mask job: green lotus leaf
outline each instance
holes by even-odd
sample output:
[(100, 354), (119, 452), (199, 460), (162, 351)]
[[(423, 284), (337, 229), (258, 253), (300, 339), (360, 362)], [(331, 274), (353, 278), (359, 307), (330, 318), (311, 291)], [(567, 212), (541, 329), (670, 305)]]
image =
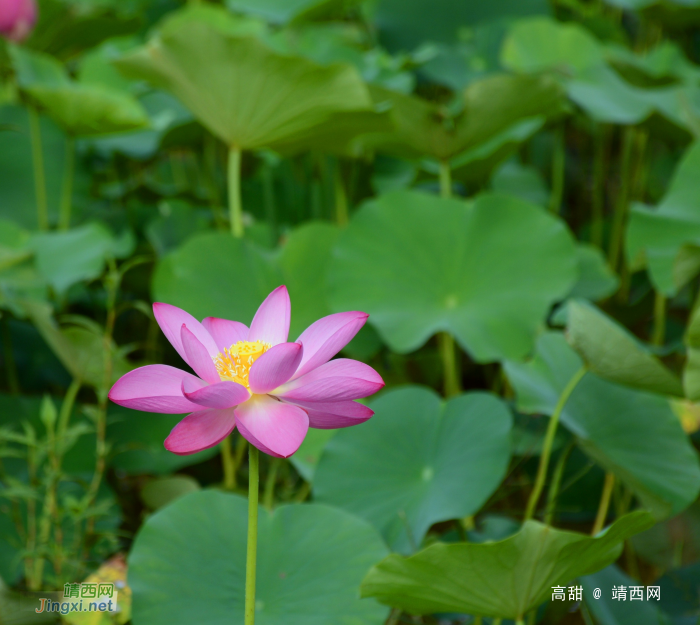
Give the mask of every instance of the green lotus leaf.
[(572, 76), (593, 67), (599, 66), (604, 63), (605, 57), (603, 47), (589, 31), (575, 23), (562, 24), (546, 17), (536, 17), (517, 21), (513, 24), (501, 51), (501, 60), (505, 66), (517, 71), (534, 73), (553, 69), (565, 75)]
[(160, 260), (156, 267), (152, 288), (154, 301), (168, 303), (182, 308), (199, 319), (210, 316), (236, 320), (249, 324), (260, 304), (271, 291), (282, 283), (282, 278), (274, 261), (269, 253), (245, 239), (236, 239), (225, 233), (204, 233), (192, 236), (180, 247)]
[(89, 281), (99, 277), (103, 273), (107, 260), (111, 258), (122, 258), (129, 255), (133, 250), (134, 244), (133, 237), (127, 230), (121, 238), (117, 238), (102, 224), (94, 222), (66, 231), (34, 234), (30, 243), (35, 255), (37, 270), (59, 294), (64, 294), (70, 286), (81, 281)]
[(216, 24), (186, 9), (170, 19), (145, 46), (116, 61), (120, 70), (130, 77), (146, 80), (178, 97), (209, 130), (227, 144), (241, 149), (274, 148), (292, 140), (298, 143), (305, 134), (313, 140), (318, 125), (343, 112), (373, 112), (374, 105), (365, 85), (354, 67), (341, 64), (322, 66), (302, 58), (282, 55), (273, 51), (252, 34), (236, 30), (233, 18), (221, 9), (221, 19)]
[(459, 154), (482, 144), (513, 126), (518, 122), (535, 117), (548, 117), (560, 114), (562, 110), (561, 88), (549, 77), (504, 74), (489, 77), (473, 83), (462, 92), (459, 102), (460, 108), (456, 115), (450, 114), (446, 108), (411, 95), (401, 94), (375, 85), (370, 88), (375, 102), (382, 109), (390, 110), (395, 129), (391, 134), (377, 134), (367, 138), (366, 142), (382, 151), (402, 157), (431, 157), (441, 161), (448, 161)]
[[(147, 519), (137, 536), (129, 557), (129, 584), (133, 592), (133, 621), (135, 625), (189, 625), (195, 622), (220, 625), (243, 621), (246, 556), (247, 500), (239, 496), (212, 491), (199, 491), (181, 497)], [(256, 623), (263, 625), (326, 625), (330, 623), (350, 623), (358, 625), (382, 625), (389, 610), (372, 600), (360, 600), (357, 589), (370, 566), (387, 555), (387, 550), (376, 531), (367, 523), (340, 510), (319, 504), (294, 504), (281, 506), (271, 513), (263, 508), (259, 510), (256, 601)]]
[(638, 124), (656, 111), (678, 126), (694, 133), (696, 110), (694, 106), (696, 88), (691, 85), (676, 85), (667, 88), (643, 89), (627, 82), (607, 64), (605, 48), (584, 28), (576, 24), (563, 24), (545, 17), (538, 17), (517, 22), (513, 25), (502, 50), (502, 61), (505, 66), (516, 71), (536, 73), (549, 71), (559, 79), (570, 99), (581, 107), (592, 118), (601, 122), (623, 124)]
[[(59, 327), (51, 313), (51, 306), (44, 302), (35, 302), (24, 300), (22, 304), (25, 312), (43, 338), (73, 378), (96, 389), (108, 388), (120, 377), (128, 372), (132, 368), (115, 344), (111, 344), (111, 371), (105, 371), (105, 339), (100, 327), (89, 319), (84, 323), (73, 323)], [(85, 318), (76, 318), (81, 321)]]
[(578, 577), (598, 571), (616, 560), (622, 551), (624, 539), (647, 529), (654, 523), (651, 515), (645, 511), (636, 511), (621, 517), (602, 533), (594, 537), (553, 528), (532, 520), (526, 522), (518, 533), (499, 542), (435, 544), (407, 559), (393, 553), (367, 573), (362, 585), (362, 596), (377, 598), (382, 602), (416, 614), (443, 612), (467, 613), (498, 618), (522, 619), (527, 612), (545, 602), (552, 595), (552, 586), (565, 585)]
[(697, 198), (700, 193), (700, 144), (694, 143), (686, 152), (677, 167), (667, 192), (661, 202), (654, 209), (640, 204), (632, 205), (626, 237), (627, 254), (631, 262), (644, 255), (651, 279), (657, 289), (668, 296), (673, 295), (700, 270), (700, 264), (691, 262), (690, 271), (683, 270), (684, 246), (691, 245), (696, 246), (700, 245), (700, 214), (697, 210)]
[(599, 247), (591, 244), (579, 243), (576, 250), (579, 263), (579, 279), (570, 294), (570, 298), (581, 298), (596, 301), (603, 299), (615, 293), (619, 284), (619, 280), (608, 264), (606, 259)]
[(388, 392), (369, 404), (376, 413), (372, 419), (358, 427), (339, 430), (327, 444), (315, 472), (313, 487), (315, 500), (336, 506), (370, 521), (382, 534), (392, 549), (404, 553), (414, 552), (433, 523), (475, 514), (498, 486), (506, 472), (510, 457), (512, 415), (504, 403), (494, 396), (484, 393), (467, 393), (444, 402), (431, 390), (420, 387), (406, 387)]
[[(631, 577), (624, 572), (614, 563), (602, 570), (585, 576), (579, 580), (585, 596), (592, 597), (596, 588), (602, 589), (600, 600), (590, 601), (590, 611), (598, 622), (603, 622), (607, 625), (626, 625), (631, 622), (637, 625), (670, 625), (673, 621), (662, 609), (663, 605), (677, 604), (683, 601), (674, 601), (662, 590), (664, 603), (647, 600), (647, 590), (639, 581)], [(621, 586), (627, 589), (629, 600), (623, 601), (613, 598), (612, 588)], [(632, 599), (632, 587), (642, 586), (642, 601), (638, 596)], [(670, 574), (678, 574), (678, 568)]]
[(683, 373), (683, 386), (687, 397), (692, 401), (700, 401), (700, 309), (696, 309), (693, 313), (687, 327), (684, 339), (687, 349), (687, 361)]
[(520, 359), (532, 350), (535, 334), (552, 304), (570, 291), (577, 277), (577, 262), (574, 243), (563, 222), (535, 206), (513, 197), (494, 194), (483, 195), (471, 204), (410, 191), (390, 193), (367, 203), (355, 213), (348, 227), (339, 237), (329, 272), (330, 302), (333, 310), (362, 310), (370, 314), (370, 321), (393, 351), (407, 353), (418, 348), (437, 332), (450, 332), (478, 363), (505, 357)]
[(596, 308), (582, 300), (578, 301), (569, 301), (567, 308), (567, 340), (583, 359), (588, 369), (601, 377), (617, 383), (639, 389), (662, 394), (683, 396), (683, 388), (680, 380), (654, 356), (625, 328)]
[(226, 6), (233, 11), (258, 16), (274, 24), (286, 24), (292, 21), (303, 19), (307, 16), (321, 14), (339, 8), (347, 8), (348, 3), (343, 0), (227, 0)]
[(113, 133), (138, 129), (148, 126), (149, 119), (141, 104), (125, 91), (101, 85), (80, 83), (69, 79), (62, 65), (50, 56), (13, 46), (11, 52), (19, 86), (23, 94), (31, 103), (49, 116), (70, 136), (79, 137)]
[(292, 303), (290, 338), (294, 339), (314, 321), (332, 312), (327, 303), (327, 292), (325, 276), (333, 245), (338, 233), (338, 228), (328, 223), (312, 222), (299, 227), (288, 235), (286, 244), (278, 254), (264, 250), (248, 240), (239, 241), (223, 233), (206, 233), (193, 235), (179, 248), (163, 257), (158, 263), (153, 280), (153, 296), (155, 301), (160, 301), (181, 307), (200, 319), (207, 316), (215, 316), (249, 323), (259, 305), (272, 290), (283, 283), (288, 287)]
[(317, 464), (324, 449), (328, 442), (335, 434), (338, 430), (310, 428), (305, 438), (297, 452), (289, 459), (292, 464), (302, 477), (308, 482), (312, 482)]
[[(673, 407), (676, 400), (660, 395), (628, 388), (605, 380), (592, 373), (587, 373), (572, 392), (561, 414), (561, 423), (576, 436), (577, 443), (591, 458), (626, 484), (657, 517), (668, 516), (680, 512), (694, 501), (700, 491), (700, 465), (695, 451), (683, 430)], [(503, 367), (516, 392), (518, 409), (525, 413), (541, 413), (551, 415), (562, 391), (574, 374), (583, 366), (583, 362), (561, 333), (549, 332), (539, 337), (534, 358), (528, 363), (505, 362)]]

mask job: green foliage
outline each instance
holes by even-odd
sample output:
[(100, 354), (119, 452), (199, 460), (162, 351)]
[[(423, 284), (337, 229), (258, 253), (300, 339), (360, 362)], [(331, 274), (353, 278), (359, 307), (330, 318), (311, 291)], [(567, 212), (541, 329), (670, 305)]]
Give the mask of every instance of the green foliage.
[[(695, 451), (690, 444), (667, 397), (623, 387), (588, 373), (574, 390), (561, 415), (562, 424), (570, 430), (586, 453), (625, 483), (660, 517), (679, 512), (694, 500), (700, 489), (700, 465)], [(528, 363), (505, 362), (505, 370), (516, 391), (518, 409), (524, 412), (551, 414), (563, 389), (572, 376), (583, 364), (578, 355), (569, 347), (561, 333), (546, 333), (539, 338), (534, 358)]]
[(601, 377), (620, 384), (643, 390), (670, 395), (683, 395), (681, 381), (646, 349), (624, 328), (595, 308), (582, 301), (573, 300), (567, 306), (567, 327), (566, 336), (569, 343), (581, 356), (587, 368)]
[(673, 295), (700, 271), (697, 247), (700, 243), (700, 225), (696, 202), (699, 189), (697, 172), (700, 165), (700, 145), (692, 144), (685, 153), (675, 172), (666, 194), (657, 207), (653, 209), (637, 204), (632, 207), (627, 235), (627, 249), (630, 260), (635, 261), (642, 253), (653, 284), (664, 294)]
[(25, 96), (34, 106), (44, 111), (70, 136), (80, 136), (106, 134), (140, 128), (148, 125), (148, 119), (141, 105), (127, 93), (99, 85), (85, 84), (69, 80), (62, 66), (50, 56), (13, 47), (11, 51), (15, 67), (18, 85)]
[[(245, 571), (247, 504), (245, 499), (234, 495), (205, 491), (185, 495), (149, 518), (139, 534), (129, 559), (129, 583), (134, 593), (133, 616), (135, 622), (182, 624), (198, 620), (214, 623), (230, 622), (232, 615), (242, 614)], [(378, 625), (386, 618), (387, 610), (373, 601), (360, 601), (357, 590), (366, 570), (388, 552), (374, 529), (366, 523), (337, 509), (318, 504), (282, 506), (272, 513), (260, 509), (256, 612), (260, 622), (290, 625), (302, 624), (320, 625), (332, 620)]]
[[(449, 331), (478, 362), (486, 362), (505, 357), (522, 358), (531, 350), (535, 333), (550, 305), (570, 290), (576, 278), (575, 248), (564, 224), (532, 205), (508, 196), (482, 195), (472, 203), (437, 198), (414, 192), (402, 192), (383, 196), (363, 206), (339, 239), (336, 255), (330, 271), (331, 306), (335, 310), (360, 309), (370, 313), (370, 321), (393, 350), (404, 353), (417, 349), (438, 331)], [(525, 230), (532, 235), (525, 239), (520, 235)]]
[(594, 537), (553, 529), (535, 521), (527, 521), (518, 533), (501, 541), (484, 543), (436, 544), (406, 559), (393, 554), (377, 565), (369, 572), (362, 585), (362, 596), (375, 597), (384, 603), (401, 607), (411, 613), (462, 612), (521, 620), (525, 614), (551, 596), (552, 586), (566, 584), (581, 575), (596, 571), (615, 561), (621, 552), (624, 539), (649, 527), (654, 522), (647, 512), (635, 512), (619, 519), (602, 534)]
[[(356, 71), (352, 67), (339, 65), (323, 67), (300, 58), (286, 57), (275, 53), (247, 32), (241, 33), (232, 19), (222, 14), (215, 26), (197, 14), (197, 8), (191, 18), (188, 14), (178, 16), (162, 27), (157, 37), (145, 47), (120, 60), (117, 66), (129, 76), (145, 79), (177, 96), (208, 129), (228, 145), (244, 149), (273, 148), (279, 143), (313, 135), (316, 125), (327, 120), (334, 113), (372, 111), (372, 102), (368, 92)], [(267, 103), (261, 109), (259, 102)]]
[[(257, 465), (239, 429), (228, 440), (192, 455), (174, 455), (162, 444), (182, 415), (137, 412), (109, 402), (110, 387), (122, 374), (153, 363), (189, 369), (164, 337), (151, 309), (154, 301), (179, 306), (198, 318), (213, 316), (249, 323), (267, 293), (284, 283), (292, 300), (290, 340), (323, 316), (351, 310), (369, 313), (368, 322), (338, 354), (375, 368), (387, 387), (377, 398), (360, 399), (376, 413), (367, 422), (341, 431), (312, 429), (291, 459), (259, 457), (261, 513), (256, 621), (262, 625), (456, 623), (505, 618), (523, 622), (697, 622), (700, 604), (690, 596), (697, 585), (700, 399), (700, 222), (698, 210), (700, 103), (696, 0), (493, 0), (487, 3), (444, 0), (234, 0), (184, 3), (173, 0), (39, 0), (39, 22), (26, 40), (0, 43), (0, 569), (0, 621), (21, 592), (124, 573), (128, 557), (134, 625), (242, 622), (246, 542), (245, 482)], [(610, 601), (610, 586), (661, 584), (664, 603)], [(583, 584), (584, 603), (548, 601), (553, 585)], [(127, 602), (117, 621), (131, 619)]]
[[(319, 500), (342, 508), (371, 522), (382, 534), (392, 550), (407, 553), (415, 550), (433, 523), (472, 515), (481, 507), (503, 478), (510, 458), (511, 414), (496, 397), (482, 393), (467, 393), (443, 403), (433, 391), (419, 387), (408, 387), (387, 393), (370, 404), (377, 414), (366, 426), (339, 431), (326, 446), (314, 477), (314, 495)], [(392, 441), (390, 449), (386, 449), (386, 441)]]

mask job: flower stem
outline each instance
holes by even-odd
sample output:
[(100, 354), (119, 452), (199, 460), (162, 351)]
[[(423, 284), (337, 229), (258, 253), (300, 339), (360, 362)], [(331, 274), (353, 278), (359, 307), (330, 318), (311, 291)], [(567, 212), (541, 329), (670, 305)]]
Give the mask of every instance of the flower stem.
[(440, 191), (440, 196), (444, 198), (448, 198), (452, 197), (452, 184), (450, 163), (447, 161), (440, 161), (439, 179)]
[(223, 473), (224, 477), (223, 481), (223, 485), (226, 490), (234, 490), (236, 485), (236, 466), (232, 452), (231, 441), (231, 437), (227, 436), (221, 443), (221, 454), (223, 469)]
[(615, 476), (612, 472), (607, 472), (605, 478), (603, 489), (595, 521), (591, 533), (592, 536), (597, 535), (603, 528), (607, 515), (615, 481)]
[(612, 229), (610, 238), (609, 257), (609, 263), (612, 269), (617, 272), (622, 259), (623, 240), (625, 232), (625, 223), (627, 214), (630, 188), (630, 170), (632, 146), (634, 137), (634, 129), (629, 127), (624, 130), (621, 161), (620, 168), (620, 184), (613, 219)]
[(443, 363), (444, 385), (444, 393), (447, 398), (460, 394), (460, 379), (457, 355), (457, 348), (453, 338), (448, 332), (441, 332), (438, 336), (438, 340), (440, 355)]
[(38, 113), (34, 107), (29, 106), (28, 110), (33, 163), (38, 226), (40, 230), (47, 231), (49, 226), (48, 219), (48, 208), (46, 190), (44, 162), (41, 134), (40, 121)]
[(253, 445), (249, 445), (249, 482), (248, 505), (248, 526), (245, 599), (245, 625), (254, 625), (255, 619), (256, 562), (257, 552), (258, 493), (259, 487), (259, 450)]
[(243, 237), (242, 205), (241, 198), (240, 176), (241, 162), (241, 152), (240, 148), (234, 147), (229, 147), (228, 170), (228, 184), (229, 206), (231, 231), (234, 237), (239, 238)]
[(587, 371), (585, 367), (581, 367), (571, 378), (561, 393), (549, 422), (546, 433), (537, 473), (534, 487), (527, 504), (524, 520), (526, 521), (532, 518), (538, 501), (545, 484), (549, 461), (551, 454), (552, 447), (561, 413), (572, 392), (580, 381), (585, 375)]
[(72, 203), (72, 197), (75, 162), (75, 146), (73, 137), (67, 136), (65, 147), (65, 156), (64, 175), (59, 216), (59, 230), (67, 230), (70, 226)]
[(559, 491), (566, 463), (570, 454), (573, 449), (573, 442), (562, 451), (555, 467), (547, 498), (547, 505), (545, 513), (544, 521), (546, 525), (551, 525), (553, 519), (556, 506), (556, 501)]
[(603, 230), (605, 195), (605, 168), (604, 170), (606, 147), (606, 129), (604, 126), (596, 129), (595, 136), (595, 151), (593, 167), (592, 196), (591, 200), (592, 208), (591, 242), (598, 247), (603, 248)]
[(552, 185), (549, 208), (550, 212), (555, 214), (559, 213), (563, 196), (565, 176), (565, 139), (564, 128), (560, 127), (555, 134), (555, 139), (552, 164)]
[(654, 313), (654, 320), (653, 331), (651, 339), (651, 343), (656, 346), (663, 346), (665, 339), (666, 313), (666, 297), (660, 292), (655, 290)]

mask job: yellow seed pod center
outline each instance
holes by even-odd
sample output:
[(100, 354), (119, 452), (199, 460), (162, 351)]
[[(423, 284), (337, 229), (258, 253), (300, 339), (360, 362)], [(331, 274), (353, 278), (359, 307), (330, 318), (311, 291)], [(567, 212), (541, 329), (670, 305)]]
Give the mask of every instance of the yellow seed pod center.
[(218, 354), (214, 359), (214, 363), (220, 376), (221, 380), (228, 380), (236, 382), (249, 388), (249, 381), (248, 379), (250, 368), (257, 359), (272, 346), (259, 340), (254, 342), (244, 341), (239, 341)]

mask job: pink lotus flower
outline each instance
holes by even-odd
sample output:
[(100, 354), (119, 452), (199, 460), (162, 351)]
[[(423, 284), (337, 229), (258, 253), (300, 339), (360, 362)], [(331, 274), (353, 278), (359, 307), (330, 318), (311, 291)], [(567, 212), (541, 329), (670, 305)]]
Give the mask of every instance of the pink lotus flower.
[(167, 304), (155, 303), (153, 309), (157, 322), (172, 345), (197, 375), (164, 365), (148, 365), (129, 372), (116, 382), (108, 397), (119, 405), (143, 411), (175, 414), (190, 412), (172, 431), (165, 441), (165, 447), (176, 455), (192, 454), (220, 443), (237, 426), (242, 436), (261, 451), (276, 457), (289, 457), (298, 449), (310, 427), (329, 429), (346, 427), (364, 422), (373, 415), (373, 410), (352, 400), (371, 395), (384, 386), (382, 378), (368, 365), (349, 359), (330, 360), (350, 341), (364, 324), (368, 315), (361, 312), (336, 313), (320, 319), (307, 328), (294, 343), (288, 341), (291, 307), (286, 286), (280, 286), (269, 295), (258, 309), (249, 328), (240, 322), (210, 317), (200, 322), (183, 310)]
[(12, 41), (19, 42), (26, 38), (31, 31), (35, 23), (37, 14), (36, 5), (34, 0), (0, 0), (0, 35), (1, 35)]

